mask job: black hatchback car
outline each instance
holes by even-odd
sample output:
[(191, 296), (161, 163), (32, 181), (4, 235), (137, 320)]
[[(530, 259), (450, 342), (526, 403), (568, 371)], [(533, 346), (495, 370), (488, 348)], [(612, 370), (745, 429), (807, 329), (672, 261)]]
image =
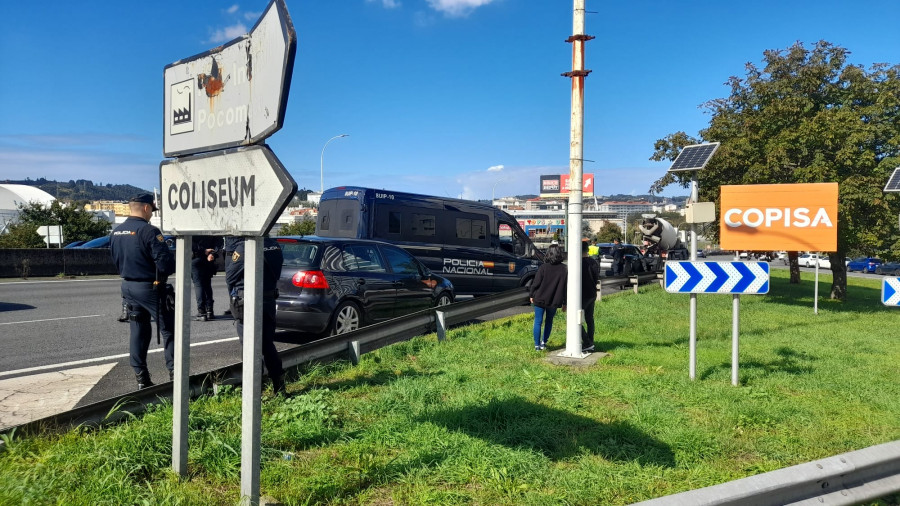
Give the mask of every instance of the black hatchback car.
[(319, 334), (343, 334), (369, 324), (409, 314), (423, 309), (450, 304), (454, 299), (454, 289), (450, 281), (434, 274), (405, 250), (384, 242), (360, 239), (326, 238), (315, 236), (285, 236), (276, 238), (282, 248), (284, 259), (281, 277), (277, 285), (279, 296), (277, 300), (277, 327)]

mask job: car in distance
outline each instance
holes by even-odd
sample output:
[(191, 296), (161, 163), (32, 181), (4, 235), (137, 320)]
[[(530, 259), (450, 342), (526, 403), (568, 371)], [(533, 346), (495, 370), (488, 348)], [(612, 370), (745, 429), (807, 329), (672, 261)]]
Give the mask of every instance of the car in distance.
[(801, 267), (815, 267), (820, 258), (818, 254), (811, 254), (807, 253), (799, 256), (798, 259), (798, 265)]
[(874, 273), (877, 267), (882, 263), (881, 259), (870, 257), (860, 257), (850, 261), (847, 265), (847, 271), (850, 272), (856, 271), (863, 272)]
[[(643, 255), (637, 246), (630, 244), (621, 244), (622, 265), (622, 275), (629, 275), (633, 273), (644, 272), (646, 269), (646, 263)], [(611, 275), (614, 260), (612, 254), (613, 243), (598, 243), (599, 252), (597, 260), (599, 263), (601, 275)]]
[(326, 238), (315, 236), (284, 236), (276, 238), (282, 249), (284, 260), (281, 276), (277, 284), (276, 315), (277, 327), (322, 335), (334, 335), (350, 332), (366, 325), (406, 315), (424, 309), (450, 304), (454, 299), (454, 288), (450, 281), (433, 273), (403, 248), (379, 241), (347, 238)]
[(878, 265), (875, 269), (875, 274), (891, 276), (900, 276), (900, 263), (896, 262), (886, 262)]

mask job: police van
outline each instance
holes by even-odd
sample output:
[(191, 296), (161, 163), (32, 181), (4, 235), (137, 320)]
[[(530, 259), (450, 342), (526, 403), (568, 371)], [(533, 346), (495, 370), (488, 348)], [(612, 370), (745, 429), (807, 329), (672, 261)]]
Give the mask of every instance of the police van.
[(318, 236), (375, 239), (399, 245), (415, 256), (434, 272), (451, 280), (457, 294), (483, 295), (529, 285), (542, 261), (541, 254), (511, 215), (488, 204), (456, 199), (347, 186), (328, 189), (321, 196), (316, 231)]

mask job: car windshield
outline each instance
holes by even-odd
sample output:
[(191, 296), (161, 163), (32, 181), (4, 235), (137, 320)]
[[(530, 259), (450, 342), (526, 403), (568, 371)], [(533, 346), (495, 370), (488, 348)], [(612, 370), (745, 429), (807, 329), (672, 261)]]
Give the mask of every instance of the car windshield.
[(287, 242), (279, 241), (281, 246), (284, 259), (284, 266), (303, 268), (312, 267), (318, 250), (318, 245), (313, 243)]

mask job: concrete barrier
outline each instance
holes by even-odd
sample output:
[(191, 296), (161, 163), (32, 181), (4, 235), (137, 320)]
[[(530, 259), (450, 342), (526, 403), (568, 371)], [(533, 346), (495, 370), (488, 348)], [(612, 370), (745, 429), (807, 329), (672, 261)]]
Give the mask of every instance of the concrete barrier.
[(41, 277), (64, 275), (93, 275), (116, 274), (116, 268), (112, 261), (109, 250), (105, 248), (89, 249), (69, 248), (71, 249), (0, 249), (0, 277), (14, 278)]

